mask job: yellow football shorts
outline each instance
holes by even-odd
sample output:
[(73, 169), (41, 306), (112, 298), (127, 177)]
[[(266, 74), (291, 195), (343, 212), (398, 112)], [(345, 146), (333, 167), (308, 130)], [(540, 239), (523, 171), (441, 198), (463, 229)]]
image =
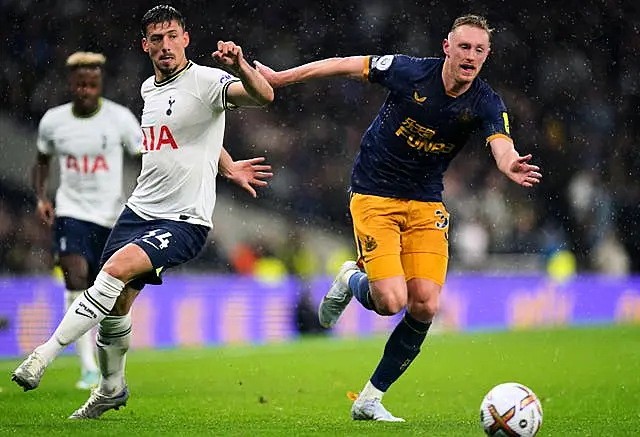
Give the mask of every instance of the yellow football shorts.
[(443, 286), (445, 280), (448, 263), (448, 241), (449, 215), (442, 202), (426, 202), (353, 193), (350, 202), (350, 210), (353, 221), (355, 238), (359, 256), (363, 262), (370, 281), (374, 281), (391, 277), (404, 275), (406, 280), (417, 278), (427, 278)]

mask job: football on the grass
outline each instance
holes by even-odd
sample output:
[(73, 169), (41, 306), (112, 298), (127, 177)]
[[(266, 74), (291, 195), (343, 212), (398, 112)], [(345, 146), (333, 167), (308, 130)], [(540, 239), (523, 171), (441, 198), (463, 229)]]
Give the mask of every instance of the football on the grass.
[(488, 436), (505, 437), (534, 437), (540, 428), (543, 416), (541, 404), (533, 391), (522, 384), (510, 382), (497, 385), (487, 393), (480, 406), (480, 419), (485, 432)]

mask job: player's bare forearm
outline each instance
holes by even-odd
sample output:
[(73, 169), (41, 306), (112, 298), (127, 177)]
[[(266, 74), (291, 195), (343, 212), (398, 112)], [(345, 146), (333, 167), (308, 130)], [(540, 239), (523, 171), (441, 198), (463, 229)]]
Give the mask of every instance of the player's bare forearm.
[(55, 216), (53, 205), (46, 197), (46, 188), (49, 174), (50, 156), (42, 153), (37, 154), (36, 162), (32, 169), (32, 184), (36, 195), (37, 201), (36, 210), (39, 217), (46, 225), (51, 226)]
[(256, 103), (263, 106), (273, 102), (274, 98), (274, 93), (273, 89), (266, 79), (257, 70), (252, 67), (242, 58), (237, 73), (248, 96)]
[(503, 138), (498, 138), (490, 141), (491, 150), (497, 165), (498, 169), (514, 182), (525, 187), (530, 188), (539, 183), (542, 176), (539, 172), (540, 168), (529, 163), (532, 157), (531, 153), (522, 157), (516, 150), (512, 142)]
[(494, 143), (493, 140), (491, 144), (492, 148), (492, 153), (496, 162), (497, 168), (503, 173), (507, 175), (512, 162), (520, 156), (514, 147), (513, 143), (504, 140)]
[(231, 175), (233, 160), (231, 156), (225, 148), (222, 148), (219, 160), (218, 167), (219, 173), (223, 176), (227, 178)]
[(38, 152), (35, 163), (32, 168), (32, 186), (35, 192), (36, 198), (39, 200), (46, 200), (46, 190), (49, 174), (50, 156)]
[(339, 77), (362, 78), (366, 60), (366, 56), (353, 56), (351, 57), (343, 57), (329, 58), (305, 64), (289, 69), (277, 72), (266, 66), (257, 62), (255, 64), (259, 72), (263, 74), (274, 88), (283, 87), (295, 83), (304, 82), (315, 79), (331, 77)]

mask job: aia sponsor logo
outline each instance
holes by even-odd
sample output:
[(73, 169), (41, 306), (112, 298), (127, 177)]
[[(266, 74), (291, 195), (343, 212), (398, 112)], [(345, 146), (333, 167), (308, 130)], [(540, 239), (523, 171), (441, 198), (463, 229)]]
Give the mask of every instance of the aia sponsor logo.
[(101, 171), (109, 172), (109, 168), (106, 159), (103, 155), (91, 156), (90, 155), (76, 156), (69, 154), (66, 157), (66, 164), (65, 166), (67, 171), (73, 171), (84, 174), (92, 174)]
[(143, 139), (143, 147), (145, 152), (152, 151), (159, 151), (163, 146), (175, 149), (179, 148), (168, 126), (164, 125), (161, 125), (158, 132), (154, 126), (142, 127)]

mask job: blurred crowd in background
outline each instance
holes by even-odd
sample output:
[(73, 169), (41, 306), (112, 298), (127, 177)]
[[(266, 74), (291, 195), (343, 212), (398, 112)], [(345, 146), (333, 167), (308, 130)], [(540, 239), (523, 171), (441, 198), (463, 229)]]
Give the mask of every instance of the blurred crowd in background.
[[(640, 271), (640, 187), (634, 176), (640, 165), (640, 9), (633, 0), (569, 1), (458, 1), (442, 2), (370, 0), (366, 1), (266, 2), (252, 0), (228, 2), (197, 0), (171, 3), (185, 14), (192, 41), (186, 53), (196, 64), (213, 65), (210, 55), (219, 39), (240, 43), (246, 56), (279, 70), (329, 56), (402, 53), (417, 56), (440, 56), (442, 41), (456, 16), (472, 12), (485, 15), (495, 29), (491, 54), (481, 75), (503, 98), (509, 110), (512, 134), (521, 154), (532, 153), (544, 176), (542, 184), (530, 192), (510, 182), (498, 172), (481, 135), (473, 139), (454, 161), (445, 178), (445, 202), (452, 215), (452, 253), (457, 262), (470, 268), (481, 265), (487, 254), (534, 253), (549, 257), (560, 249), (574, 254), (579, 270), (621, 273)], [(276, 92), (276, 101), (266, 110), (241, 110), (228, 115), (225, 145), (236, 159), (265, 155), (276, 173), (269, 189), (263, 191), (261, 206), (283, 212), (306, 225), (350, 229), (347, 190), (351, 167), (361, 137), (387, 94), (376, 85), (336, 79), (287, 87)], [(157, 2), (70, 0), (4, 0), (0, 7), (0, 97), (3, 102), (0, 112), (33, 129), (34, 133), (41, 116), (49, 108), (69, 100), (64, 62), (69, 54), (78, 50), (100, 51), (107, 56), (105, 95), (140, 114), (142, 103), (139, 91), (141, 82), (152, 73), (150, 62), (140, 47), (140, 17)], [(29, 187), (12, 184), (0, 176), (0, 272), (25, 273), (39, 271), (50, 262), (50, 234), (36, 221)], [(250, 257), (273, 256), (285, 261), (294, 244), (287, 238), (248, 249), (248, 258), (211, 249), (204, 256), (225, 271), (241, 271)], [(295, 269), (295, 261), (286, 261), (283, 268)], [(222, 192), (235, 189), (228, 184), (220, 184)]]

